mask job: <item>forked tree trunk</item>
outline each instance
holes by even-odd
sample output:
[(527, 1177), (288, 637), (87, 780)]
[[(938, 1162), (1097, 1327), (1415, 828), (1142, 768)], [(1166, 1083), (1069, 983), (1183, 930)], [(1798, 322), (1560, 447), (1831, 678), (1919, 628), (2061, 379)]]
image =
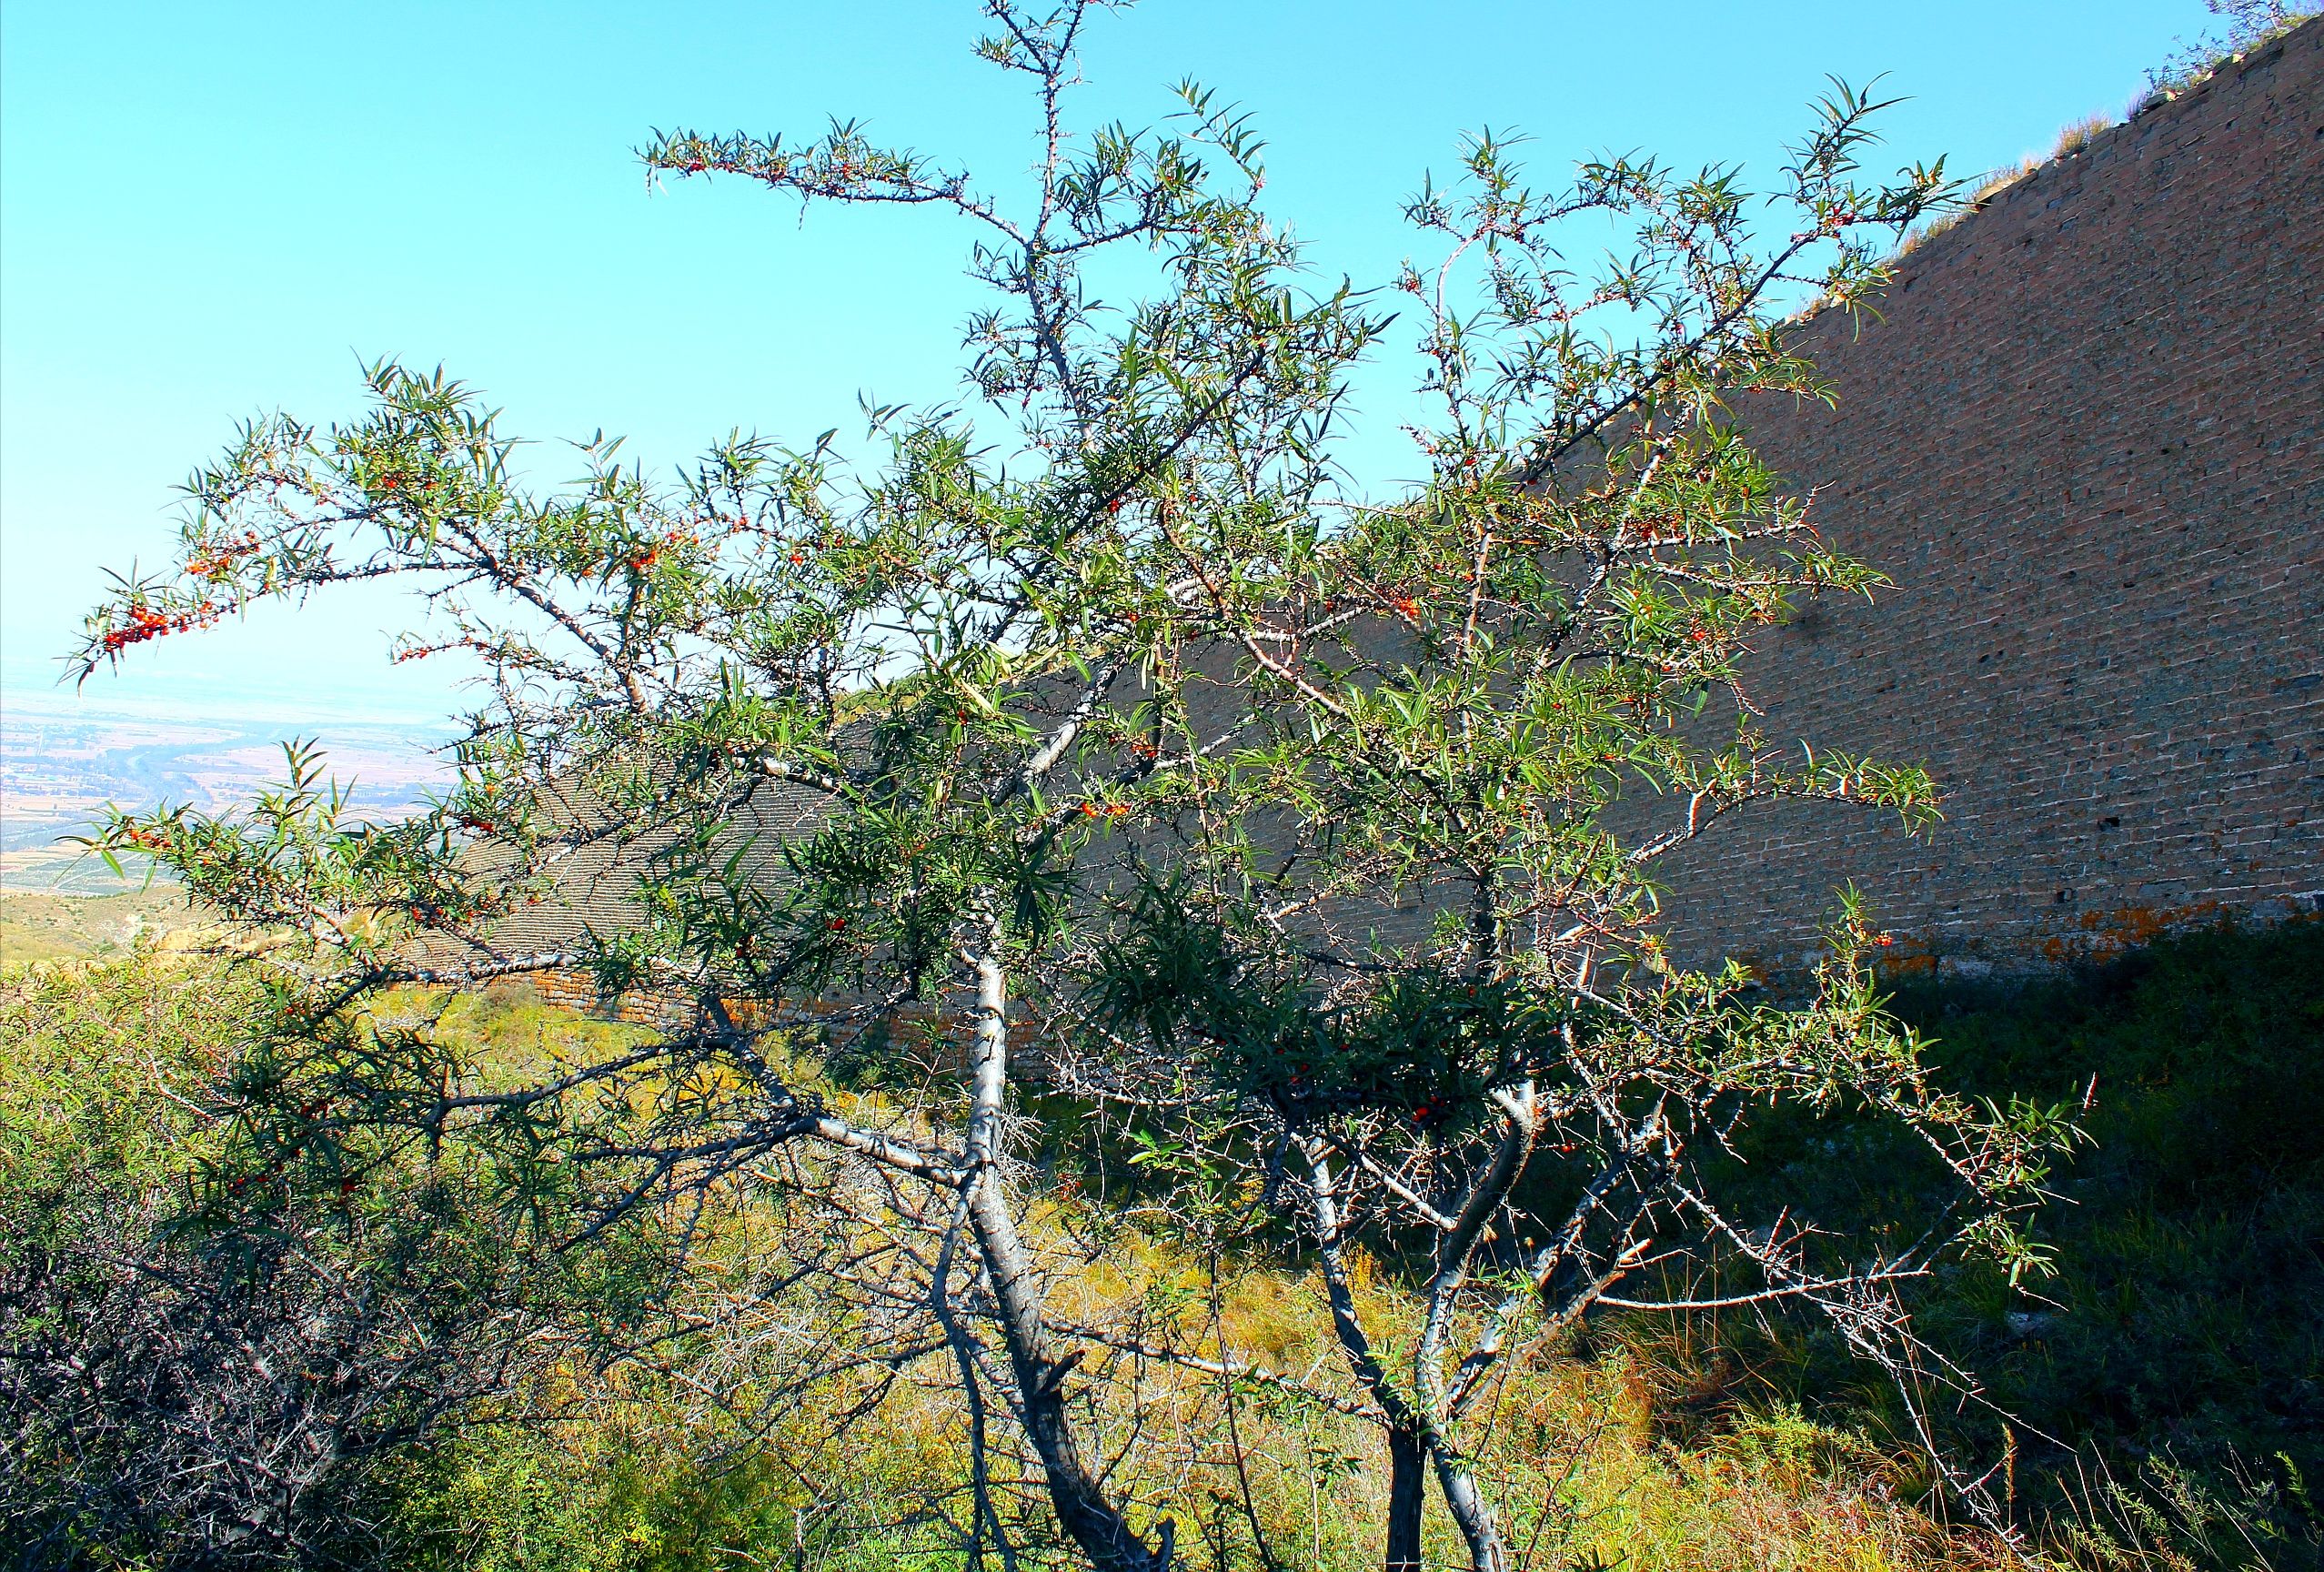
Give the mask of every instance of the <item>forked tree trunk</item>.
[(1327, 1154), (1319, 1142), (1307, 1146), (1314, 1230), (1322, 1270), (1336, 1336), (1351, 1372), (1377, 1407), (1388, 1438), (1391, 1476), (1385, 1572), (1418, 1572), (1426, 1480), (1431, 1452), (1424, 1416), (1404, 1398), (1382, 1365), (1363, 1325), (1340, 1241), (1342, 1223), (1334, 1181)]
[(1467, 1278), (1474, 1255), (1491, 1219), (1520, 1181), (1531, 1158), (1539, 1126), (1531, 1083), (1501, 1101), (1509, 1122), (1490, 1164), (1475, 1178), (1450, 1231), (1439, 1243), (1437, 1270), (1430, 1286), (1426, 1324), (1414, 1356), (1415, 1407), (1423, 1423), (1414, 1427), (1435, 1468), (1441, 1494), (1467, 1546), (1474, 1572), (1505, 1572), (1510, 1557), (1494, 1513), (1479, 1487), (1473, 1466), (1454, 1444), (1451, 1431), (1453, 1409), (1442, 1372), (1455, 1300)]

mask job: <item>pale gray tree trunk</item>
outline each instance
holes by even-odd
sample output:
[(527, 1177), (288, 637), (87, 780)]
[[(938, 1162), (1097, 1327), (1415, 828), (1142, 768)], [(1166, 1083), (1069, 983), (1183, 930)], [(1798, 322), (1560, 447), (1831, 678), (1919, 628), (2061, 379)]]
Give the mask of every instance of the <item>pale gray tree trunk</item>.
[[(1319, 1253), (1336, 1335), (1352, 1372), (1378, 1408), (1387, 1429), (1391, 1485), (1385, 1572), (1414, 1572), (1420, 1565), (1424, 1483), (1432, 1464), (1442, 1496), (1468, 1548), (1474, 1572), (1507, 1572), (1508, 1550), (1468, 1461), (1452, 1443), (1442, 1418), (1446, 1398), (1441, 1380), (1430, 1380), (1434, 1365), (1422, 1365), (1419, 1401), (1406, 1398), (1383, 1369), (1361, 1322), (1339, 1237), (1341, 1226), (1335, 1180), (1324, 1147), (1319, 1142), (1307, 1152)], [(1480, 1231), (1513, 1182), (1531, 1144), (1531, 1128), (1513, 1122), (1512, 1134), (1486, 1183), (1474, 1192), (1446, 1249), (1458, 1266), (1440, 1270), (1433, 1288), (1433, 1305), (1447, 1305)], [(1436, 1336), (1423, 1343), (1422, 1357), (1431, 1358), (1442, 1341), (1441, 1311), (1430, 1317)]]
[(1065, 1383), (1080, 1356), (1079, 1350), (1059, 1355), (1045, 1325), (1041, 1282), (1031, 1253), (1018, 1233), (996, 1159), (1008, 1073), (1006, 972), (992, 944), (967, 957), (976, 979), (974, 1097), (969, 1139), (972, 1171), (966, 1180), (969, 1219), (985, 1269), (1028, 1436), (1040, 1459), (1049, 1493), (1063, 1529), (1098, 1572), (1166, 1572), (1171, 1559), (1167, 1530), (1160, 1551), (1148, 1547), (1107, 1498), (1102, 1482), (1082, 1456), (1067, 1406)]

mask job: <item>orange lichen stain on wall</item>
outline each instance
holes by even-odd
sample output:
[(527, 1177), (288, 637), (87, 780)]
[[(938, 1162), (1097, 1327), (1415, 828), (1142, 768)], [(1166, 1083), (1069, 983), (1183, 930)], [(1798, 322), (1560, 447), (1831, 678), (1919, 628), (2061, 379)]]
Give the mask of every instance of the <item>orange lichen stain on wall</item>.
[(2128, 950), (2142, 947), (2177, 931), (2218, 923), (2227, 916), (2227, 908), (2218, 900), (2205, 900), (2182, 905), (2163, 907), (2139, 905), (2084, 912), (2078, 920), (2078, 932), (2051, 936), (2041, 942), (2043, 958), (2057, 963), (2108, 959)]
[(1878, 934), (1875, 947), (1867, 952), (1874, 972), (1882, 977), (1897, 978), (1934, 976), (1939, 969), (1937, 954), (1933, 942), (1927, 937), (1901, 932)]

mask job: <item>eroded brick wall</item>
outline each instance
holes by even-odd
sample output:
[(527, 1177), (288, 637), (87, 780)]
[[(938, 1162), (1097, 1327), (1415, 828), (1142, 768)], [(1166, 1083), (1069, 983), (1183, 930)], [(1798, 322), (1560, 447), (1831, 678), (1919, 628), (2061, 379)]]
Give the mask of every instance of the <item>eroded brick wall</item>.
[(1814, 515), (1826, 538), (1898, 581), (1876, 605), (1831, 603), (1765, 641), (1748, 673), (1774, 738), (1810, 738), (1927, 765), (1946, 790), (1946, 822), (1923, 841), (1847, 808), (1789, 807), (1727, 822), (1665, 867), (1673, 946), (1680, 954), (1741, 953), (1782, 967), (1808, 952), (1834, 888), (1853, 877), (1906, 954), (1950, 971), (2018, 966), (2098, 951), (2211, 912), (2312, 910), (2324, 885), (2324, 22), (2316, 22), (2039, 170), (1912, 254), (1860, 338), (1835, 314), (1807, 325), (1808, 353), (1839, 383), (1840, 408), (1750, 411), (1759, 448), (1796, 487), (1819, 487)]

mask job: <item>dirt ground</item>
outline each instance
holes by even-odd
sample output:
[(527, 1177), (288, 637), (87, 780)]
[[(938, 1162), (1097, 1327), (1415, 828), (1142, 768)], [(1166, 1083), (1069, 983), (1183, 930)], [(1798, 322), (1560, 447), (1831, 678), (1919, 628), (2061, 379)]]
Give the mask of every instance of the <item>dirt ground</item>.
[(0, 892), (0, 966), (15, 966), (35, 961), (126, 954), (142, 940), (152, 942), (203, 923), (175, 886), (158, 884), (115, 894), (90, 896), (16, 891)]

